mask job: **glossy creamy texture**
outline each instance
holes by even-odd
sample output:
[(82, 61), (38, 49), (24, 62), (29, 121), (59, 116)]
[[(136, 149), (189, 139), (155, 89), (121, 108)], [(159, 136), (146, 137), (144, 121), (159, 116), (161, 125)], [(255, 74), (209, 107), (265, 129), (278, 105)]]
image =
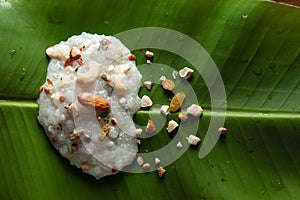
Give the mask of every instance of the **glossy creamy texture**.
[[(128, 59), (130, 52), (118, 39), (110, 36), (83, 33), (80, 35), (71, 37), (65, 42), (61, 42), (54, 46), (55, 52), (59, 51), (59, 57), (50, 59), (50, 61), (47, 72), (47, 77), (51, 82), (45, 82), (44, 87), (50, 90), (48, 94), (43, 89), (38, 100), (39, 108), (39, 114), (38, 119), (54, 147), (59, 151), (62, 156), (70, 160), (71, 164), (83, 169), (83, 172), (93, 175), (97, 179), (107, 175), (113, 174), (132, 163), (136, 155), (137, 147), (135, 136), (136, 127), (132, 119), (133, 114), (140, 108), (140, 100), (137, 94), (141, 85), (141, 80), (142, 76), (136, 67), (135, 62)], [(83, 93), (92, 94), (102, 98), (110, 104), (110, 112), (107, 116), (91, 107), (81, 104), (78, 100), (78, 95)], [(82, 64), (78, 60), (74, 60), (71, 66), (64, 66), (69, 55), (70, 49), (74, 47), (81, 50), (81, 54)], [(110, 132), (103, 140), (99, 140), (99, 133), (101, 133), (101, 126), (109, 121)], [(113, 117), (117, 121), (117, 125), (113, 125), (109, 120)], [(98, 120), (96, 115), (102, 115), (105, 119)], [(108, 79), (103, 79), (103, 73)], [(73, 135), (78, 136), (75, 140)]]

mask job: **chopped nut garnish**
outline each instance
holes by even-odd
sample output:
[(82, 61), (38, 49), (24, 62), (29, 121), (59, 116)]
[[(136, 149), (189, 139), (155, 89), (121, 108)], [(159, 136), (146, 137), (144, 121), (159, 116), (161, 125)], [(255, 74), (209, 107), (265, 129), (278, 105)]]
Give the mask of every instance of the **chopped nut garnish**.
[(144, 161), (143, 157), (139, 156), (138, 155), (136, 162), (137, 160), (137, 164), (140, 166), (142, 166), (144, 162)]
[(168, 123), (167, 131), (170, 133), (174, 130), (179, 126), (177, 122), (173, 120), (170, 120)]
[(130, 65), (126, 65), (122, 68), (121, 73), (121, 74), (125, 74), (129, 72), (131, 70), (131, 66)]
[(128, 89), (128, 85), (125, 84), (120, 81), (118, 77), (116, 80), (115, 78), (115, 81), (109, 83), (110, 86), (112, 87), (115, 94), (122, 95), (126, 94), (126, 92), (127, 92), (129, 88)]
[(136, 138), (137, 136), (138, 138), (139, 134), (140, 136), (143, 130), (140, 128), (138, 129), (136, 129), (135, 132), (134, 131)]
[(189, 144), (192, 145), (197, 145), (199, 141), (200, 143), (201, 139), (198, 137), (194, 135), (188, 135), (190, 136), (185, 139), (187, 139)]
[(73, 133), (72, 132), (69, 136), (69, 140), (73, 142), (79, 139), (79, 136), (77, 134)]
[(148, 163), (144, 163), (146, 164), (142, 164), (144, 165), (142, 166), (144, 170), (149, 170), (150, 168), (150, 164)]
[(101, 129), (104, 133), (105, 135), (109, 134), (110, 130), (110, 126), (109, 123), (104, 123), (101, 127)]
[(114, 165), (111, 170), (113, 172), (111, 173), (115, 173), (119, 171), (118, 170)]
[(151, 107), (153, 104), (153, 103), (149, 96), (145, 95), (141, 98), (141, 107), (143, 108), (147, 107)]
[(186, 79), (190, 78), (192, 74), (192, 73), (195, 71), (187, 67), (184, 68), (179, 71), (179, 73), (180, 77)]
[(89, 164), (85, 163), (84, 162), (81, 166), (81, 168), (83, 171), (87, 171), (90, 170), (91, 166)]
[(67, 99), (63, 96), (60, 96), (59, 99), (60, 102), (63, 102)]
[(169, 113), (169, 106), (167, 105), (162, 105), (160, 109), (160, 112), (165, 116), (167, 116)]
[(191, 106), (187, 108), (187, 113), (190, 115), (197, 117), (201, 116), (203, 112), (203, 110), (199, 105), (193, 104)]
[(71, 113), (72, 115), (73, 111), (76, 111), (77, 109), (76, 105), (72, 103), (68, 103), (70, 104), (64, 106), (64, 107), (70, 115)]
[(152, 120), (148, 119), (148, 123), (146, 129), (146, 133), (149, 134), (155, 133), (156, 129), (156, 128)]
[(44, 85), (44, 90), (46, 94), (50, 94), (51, 92), (50, 88), (45, 86)]
[(82, 58), (79, 58), (77, 61), (80, 66), (84, 65), (83, 64), (83, 62)]
[(64, 45), (54, 45), (56, 46), (52, 46), (46, 49), (46, 53), (48, 57), (52, 59), (65, 60), (68, 56), (69, 50), (70, 48), (68, 46)]
[(49, 85), (53, 85), (53, 83), (48, 77), (46, 80)]
[(111, 43), (108, 39), (104, 38), (105, 39), (102, 39), (101, 43), (103, 48), (106, 50), (107, 49), (109, 44)]
[(76, 143), (72, 143), (74, 144), (71, 144), (71, 152), (75, 152), (79, 150), (79, 148), (77, 144)]
[(160, 167), (158, 169), (157, 167), (157, 172), (159, 177), (162, 177), (166, 172), (166, 170), (164, 168)]
[(117, 73), (115, 71), (115, 66), (113, 65), (109, 65), (108, 69), (107, 67), (107, 72), (111, 74), (113, 73)]
[(136, 144), (140, 145), (141, 143), (142, 142), (138, 139), (135, 140)]
[(156, 157), (154, 160), (155, 164), (155, 165), (159, 165), (161, 161), (160, 160), (160, 159)]
[(122, 107), (123, 106), (125, 105), (127, 101), (126, 98), (122, 97), (119, 99), (119, 103)]
[(184, 114), (181, 113), (178, 115), (178, 119), (182, 121), (187, 121), (187, 116)]
[(105, 81), (108, 82), (112, 81), (108, 78), (107, 74), (101, 74), (100, 78)]
[(89, 143), (91, 140), (90, 136), (85, 134), (83, 137), (83, 141), (87, 143)]
[(98, 137), (99, 140), (102, 141), (106, 138), (106, 134), (102, 131), (100, 131), (100, 133)]
[(181, 142), (182, 141), (178, 141), (178, 143), (176, 145), (177, 148), (180, 149), (183, 147), (183, 146)]
[(118, 124), (117, 119), (115, 118), (111, 118), (111, 120), (110, 120), (112, 125), (114, 125), (114, 126)]
[(90, 85), (94, 83), (99, 77), (100, 69), (99, 63), (98, 63), (94, 61), (90, 61), (88, 64), (88, 71), (87, 71), (83, 73), (78, 73), (77, 77), (76, 82), (81, 84), (84, 85)]
[(57, 143), (58, 142), (58, 138), (55, 136), (51, 138), (51, 140), (53, 143)]
[(109, 136), (110, 131), (110, 127), (109, 123), (106, 123), (102, 124), (100, 133), (98, 137), (99, 140), (102, 141), (107, 137), (108, 134)]
[(136, 56), (134, 54), (130, 54), (128, 57), (128, 59), (132, 61), (136, 61)]
[(162, 84), (162, 87), (166, 90), (172, 91), (174, 89), (175, 85), (173, 81), (168, 79), (164, 79), (166, 80), (163, 80), (161, 84)]
[(64, 67), (71, 66), (73, 66), (73, 61), (69, 58), (67, 58), (64, 64)]
[(100, 97), (95, 95), (91, 93), (79, 93), (77, 97), (79, 102), (83, 105), (85, 106), (94, 107), (96, 110), (101, 111), (106, 111), (110, 109), (110, 104), (105, 100)]
[(152, 82), (150, 81), (146, 81), (145, 80), (144, 85), (148, 90), (151, 90), (152, 86)]
[(81, 56), (82, 53), (80, 49), (76, 47), (72, 47), (74, 48), (71, 48), (70, 53), (70, 59), (73, 61), (78, 59), (82, 57)]
[(43, 92), (44, 88), (44, 85), (42, 85), (41, 87), (40, 85), (39, 91), (40, 93)]
[(182, 92), (180, 92), (176, 94), (172, 99), (170, 105), (170, 112), (174, 112), (178, 111), (181, 107), (185, 98), (185, 94)]
[(226, 135), (227, 131), (227, 129), (223, 127), (221, 127), (218, 129), (218, 133), (222, 135)]

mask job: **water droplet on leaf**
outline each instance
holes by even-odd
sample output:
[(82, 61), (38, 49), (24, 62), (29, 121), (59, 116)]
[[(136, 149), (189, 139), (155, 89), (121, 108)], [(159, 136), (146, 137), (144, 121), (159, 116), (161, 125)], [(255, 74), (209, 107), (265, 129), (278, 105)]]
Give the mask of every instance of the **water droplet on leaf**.
[(277, 191), (281, 190), (285, 187), (283, 183), (279, 180), (272, 180), (271, 184), (273, 189)]
[(9, 53), (9, 54), (12, 58), (16, 53), (16, 50), (12, 49), (14, 50), (10, 50)]
[(254, 75), (259, 76), (261, 76), (263, 74), (263, 70), (258, 66), (255, 66), (252, 71)]

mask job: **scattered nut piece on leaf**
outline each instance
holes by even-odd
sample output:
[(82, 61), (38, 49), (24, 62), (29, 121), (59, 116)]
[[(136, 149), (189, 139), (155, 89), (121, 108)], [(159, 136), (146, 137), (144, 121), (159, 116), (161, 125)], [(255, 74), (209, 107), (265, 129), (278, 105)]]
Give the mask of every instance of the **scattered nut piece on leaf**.
[(150, 81), (146, 81), (145, 80), (144, 85), (148, 90), (151, 90), (152, 88), (152, 82)]
[(144, 160), (142, 156), (138, 156), (136, 162), (137, 160), (137, 164), (140, 166), (142, 166), (144, 162)]
[(178, 119), (182, 121), (187, 121), (187, 116), (184, 114), (181, 113), (178, 115)]
[(221, 127), (218, 129), (218, 133), (222, 135), (226, 135), (227, 131), (227, 129), (223, 127)]
[(181, 78), (187, 79), (191, 77), (191, 76), (194, 71), (194, 70), (191, 69), (187, 67), (185, 67), (179, 71), (179, 74)]
[(159, 165), (161, 161), (160, 160), (160, 159), (156, 157), (154, 160), (155, 164), (155, 165)]
[(187, 113), (190, 115), (197, 117), (201, 116), (203, 112), (203, 110), (199, 105), (193, 104), (191, 106), (187, 108)]
[(164, 79), (166, 80), (163, 80), (161, 84), (164, 89), (167, 90), (172, 91), (174, 89), (175, 85), (173, 81), (168, 79)]
[(142, 164), (144, 165), (142, 166), (144, 170), (149, 170), (150, 168), (150, 164), (148, 163), (144, 163), (146, 164)]
[(178, 143), (176, 145), (177, 148), (180, 149), (183, 147), (183, 146), (181, 142), (182, 141), (178, 141)]
[(157, 167), (157, 172), (159, 177), (162, 177), (166, 172), (166, 170), (164, 168), (160, 167), (158, 169)]
[(170, 133), (174, 130), (179, 126), (177, 122), (173, 120), (170, 120), (168, 123), (167, 131)]
[(154, 53), (148, 50), (145, 52), (145, 55), (148, 60), (149, 59), (153, 59)]
[(153, 103), (149, 96), (145, 95), (141, 98), (141, 107), (143, 108), (150, 107), (154, 104)]
[(182, 92), (180, 92), (176, 94), (172, 99), (170, 103), (170, 112), (175, 112), (179, 110), (180, 109), (185, 98), (185, 94)]
[(156, 128), (152, 120), (148, 119), (148, 123), (146, 129), (146, 133), (149, 134), (155, 133), (156, 129)]
[(160, 112), (165, 116), (167, 116), (169, 113), (169, 106), (167, 105), (162, 105), (160, 109)]
[(188, 135), (190, 136), (185, 139), (187, 139), (189, 144), (192, 145), (196, 145), (202, 140), (200, 138), (194, 135)]

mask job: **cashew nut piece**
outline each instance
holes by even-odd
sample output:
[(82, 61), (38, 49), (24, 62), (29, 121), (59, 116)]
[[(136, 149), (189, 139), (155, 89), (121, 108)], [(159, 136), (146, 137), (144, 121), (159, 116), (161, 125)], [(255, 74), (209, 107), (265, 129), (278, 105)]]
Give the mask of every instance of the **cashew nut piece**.
[(70, 48), (68, 46), (61, 44), (57, 44), (59, 45), (55, 45), (47, 48), (46, 51), (46, 55), (52, 59), (64, 60), (67, 59), (70, 51)]
[(77, 79), (77, 83), (87, 85), (85, 84), (89, 85), (93, 84), (98, 78), (99, 77), (100, 69), (99, 63), (98, 63), (94, 61), (90, 61), (88, 64), (88, 71), (87, 71), (84, 73), (78, 73)]

